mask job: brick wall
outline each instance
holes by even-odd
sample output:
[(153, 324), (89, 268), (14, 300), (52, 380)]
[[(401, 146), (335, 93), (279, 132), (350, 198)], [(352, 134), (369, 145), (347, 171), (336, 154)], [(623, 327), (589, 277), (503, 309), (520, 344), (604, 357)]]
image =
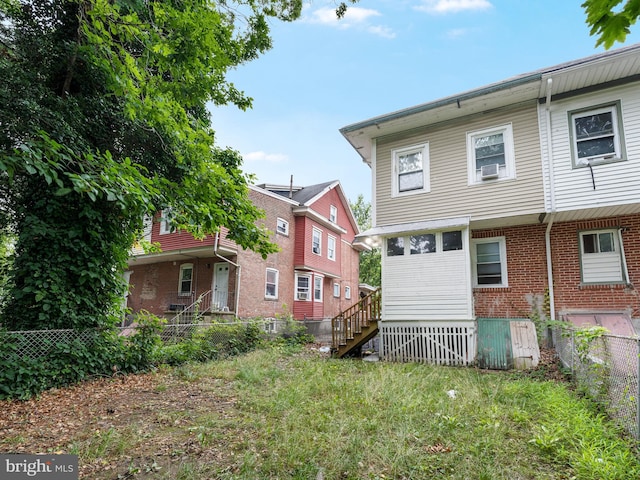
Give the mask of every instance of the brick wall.
[[(195, 300), (191, 297), (178, 297), (178, 284), (181, 265), (187, 263), (193, 264), (194, 272), (192, 287), (196, 298), (201, 294), (211, 289), (212, 282), (214, 258), (197, 258), (181, 261), (160, 262), (146, 265), (133, 265), (129, 269), (132, 273), (130, 279), (130, 293), (128, 297), (128, 307), (135, 311), (146, 310), (158, 316), (168, 315), (169, 304), (182, 304), (189, 305)], [(233, 289), (232, 280), (230, 274), (230, 289)]]
[[(263, 317), (273, 317), (287, 314), (292, 311), (292, 307), (294, 296), (294, 270), (293, 263), (296, 231), (295, 226), (295, 221), (290, 203), (256, 191), (250, 190), (250, 198), (257, 207), (265, 211), (265, 218), (261, 220), (269, 231), (273, 232), (271, 240), (279, 246), (280, 251), (267, 256), (266, 260), (259, 255), (249, 250), (239, 250), (238, 257), (241, 268), (240, 306), (238, 316), (242, 318)], [(279, 274), (278, 297), (274, 299), (265, 298), (266, 280), (266, 268), (272, 268), (278, 270)], [(276, 222), (278, 217), (289, 222), (289, 236), (276, 233)]]
[(547, 277), (545, 243), (545, 225), (526, 226), (486, 230), (472, 230), (472, 239), (504, 236), (506, 240), (508, 288), (474, 288), (474, 307), (476, 316), (481, 317), (516, 318), (530, 316), (532, 309), (541, 308), (547, 284)]
[[(554, 223), (551, 232), (551, 238), (555, 307), (557, 315), (565, 311), (587, 310), (600, 311), (606, 310), (627, 311), (634, 317), (640, 316), (640, 296), (634, 285), (640, 280), (640, 214), (586, 221)], [(526, 317), (543, 306), (547, 283), (545, 235), (546, 225), (534, 225), (500, 229), (472, 231), (472, 238), (482, 238), (504, 236), (506, 240), (509, 288), (474, 288), (474, 306), (476, 317), (501, 317), (505, 318)], [(584, 230), (605, 229), (622, 227), (623, 246), (629, 274), (629, 284), (582, 285), (578, 233)]]
[[(634, 317), (639, 316), (640, 300), (635, 284), (640, 281), (640, 215), (625, 216), (576, 222), (555, 223), (552, 230), (552, 255), (554, 267), (555, 311), (572, 310), (626, 310)], [(613, 228), (622, 228), (623, 246), (629, 274), (629, 285), (616, 284), (602, 285), (582, 285), (581, 280), (578, 235), (580, 231)]]

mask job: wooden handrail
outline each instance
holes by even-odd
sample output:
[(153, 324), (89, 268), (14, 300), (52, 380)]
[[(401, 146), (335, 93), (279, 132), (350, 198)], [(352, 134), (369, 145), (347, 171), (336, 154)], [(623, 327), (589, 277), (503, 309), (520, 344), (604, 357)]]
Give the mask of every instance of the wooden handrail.
[(368, 327), (372, 321), (376, 321), (380, 319), (381, 311), (381, 292), (379, 289), (362, 298), (355, 304), (345, 310), (333, 318), (331, 322), (332, 328), (332, 349), (336, 350), (342, 345), (346, 344), (348, 340), (353, 339), (355, 335), (361, 333), (363, 328)]

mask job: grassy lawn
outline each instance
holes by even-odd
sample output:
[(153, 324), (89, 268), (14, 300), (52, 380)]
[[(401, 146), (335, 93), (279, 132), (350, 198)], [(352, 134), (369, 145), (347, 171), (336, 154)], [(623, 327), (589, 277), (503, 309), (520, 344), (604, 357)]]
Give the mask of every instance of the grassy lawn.
[[(598, 414), (593, 405), (570, 391), (567, 384), (533, 379), (504, 372), (487, 372), (474, 369), (329, 359), (309, 349), (270, 348), (231, 359), (168, 369), (133, 380), (115, 378), (52, 393), (62, 398), (84, 398), (75, 402), (75, 413), (67, 416), (66, 433), (58, 443), (40, 444), (39, 448), (80, 455), (81, 478), (94, 479), (312, 479), (577, 479), (620, 480), (640, 478), (640, 467), (633, 443), (622, 439), (620, 431)], [(38, 448), (34, 432), (14, 430), (0, 438), (1, 452)], [(29, 407), (43, 410), (44, 395)], [(11, 414), (27, 423), (27, 411)], [(4, 402), (9, 412), (16, 407), (14, 402)]]

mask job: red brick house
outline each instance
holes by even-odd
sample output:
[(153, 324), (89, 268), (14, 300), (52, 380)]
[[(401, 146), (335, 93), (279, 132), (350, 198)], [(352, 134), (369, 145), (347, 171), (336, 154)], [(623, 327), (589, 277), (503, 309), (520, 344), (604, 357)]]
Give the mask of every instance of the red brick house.
[(265, 212), (265, 218), (261, 220), (272, 234), (272, 240), (281, 249), (264, 259), (254, 252), (240, 248), (227, 237), (227, 230), (223, 228), (219, 234), (197, 240), (185, 232), (171, 232), (160, 213), (148, 226), (145, 239), (160, 245), (161, 252), (147, 254), (135, 248), (126, 273), (130, 287), (127, 303), (132, 312), (143, 310), (168, 318), (202, 298), (201, 309), (209, 309), (217, 315), (244, 318), (285, 316), (291, 313), (295, 319), (320, 319), (331, 318), (358, 300), (359, 252), (368, 247), (354, 240), (359, 231), (340, 182), (333, 181), (305, 187), (288, 187), (264, 184), (250, 187), (249, 195), (254, 204)]

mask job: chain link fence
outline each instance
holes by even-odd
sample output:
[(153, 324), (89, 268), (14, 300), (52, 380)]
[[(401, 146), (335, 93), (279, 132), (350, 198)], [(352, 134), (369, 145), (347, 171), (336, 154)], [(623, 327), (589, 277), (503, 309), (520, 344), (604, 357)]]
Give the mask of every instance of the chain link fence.
[(589, 334), (594, 331), (563, 328), (553, 328), (551, 337), (557, 353), (563, 365), (569, 369), (579, 389), (604, 407), (608, 414), (636, 439), (640, 439), (640, 406), (638, 400), (640, 393), (638, 380), (640, 367), (640, 339), (635, 337), (627, 337), (610, 334)]
[[(68, 344), (79, 341), (85, 344), (92, 344), (101, 333), (97, 330), (80, 330), (67, 329), (59, 330), (7, 331), (0, 333), (0, 342), (5, 341), (15, 345), (15, 352), (21, 357), (36, 359), (47, 355), (59, 344)], [(165, 325), (160, 333), (160, 337), (165, 344), (175, 344), (192, 337), (198, 332), (209, 330), (208, 341), (214, 344), (222, 344), (228, 340), (238, 326), (245, 326), (250, 323), (257, 323), (267, 335), (273, 337), (291, 334), (292, 321), (272, 318), (248, 322), (169, 324)], [(304, 321), (299, 323), (318, 343), (331, 344), (331, 321), (323, 321)], [(119, 335), (130, 336), (136, 333), (137, 327), (133, 324), (126, 327), (118, 327)]]
[(68, 344), (79, 341), (85, 344), (92, 344), (99, 334), (98, 330), (79, 330), (67, 329), (65, 330), (46, 330), (16, 331), (0, 332), (0, 342), (4, 341), (12, 343), (15, 347), (15, 351), (17, 355), (24, 358), (37, 359), (47, 355), (59, 344)]

